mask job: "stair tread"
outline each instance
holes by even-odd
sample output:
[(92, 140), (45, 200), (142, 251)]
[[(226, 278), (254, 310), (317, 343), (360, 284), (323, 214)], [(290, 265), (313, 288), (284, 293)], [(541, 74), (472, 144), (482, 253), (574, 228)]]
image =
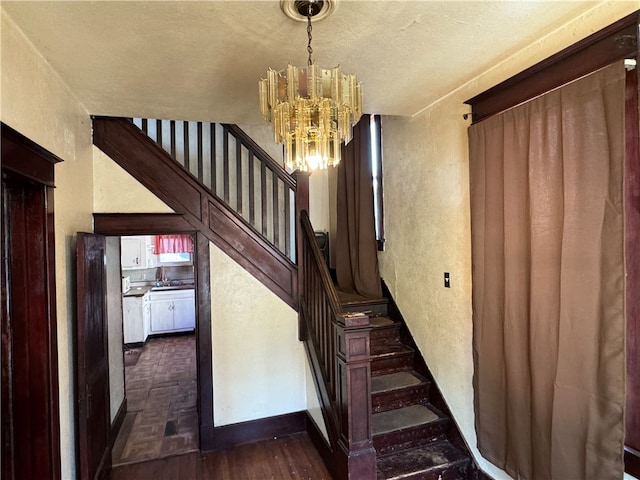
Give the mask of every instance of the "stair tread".
[(406, 478), (410, 476), (431, 471), (443, 470), (448, 467), (461, 464), (468, 462), (468, 458), (458, 449), (448, 441), (440, 441), (425, 445), (383, 455), (379, 456), (377, 462), (378, 470), (384, 480), (392, 480)]
[(418, 404), (374, 414), (372, 416), (372, 428), (374, 436), (427, 424), (440, 420), (445, 418), (431, 408)]
[(399, 372), (376, 376), (372, 376), (371, 381), (371, 390), (373, 394), (389, 391), (422, 384), (426, 382), (426, 380), (414, 372), (406, 371)]
[(399, 343), (393, 344), (381, 344), (383, 345), (372, 344), (371, 347), (370, 353), (372, 357), (378, 357), (391, 356), (397, 354), (409, 353), (413, 353), (415, 351), (413, 349), (403, 344)]
[(374, 317), (370, 318), (370, 322), (373, 326), (375, 328), (381, 328), (391, 326), (400, 325), (396, 322), (390, 318), (385, 316), (377, 316), (379, 317)]

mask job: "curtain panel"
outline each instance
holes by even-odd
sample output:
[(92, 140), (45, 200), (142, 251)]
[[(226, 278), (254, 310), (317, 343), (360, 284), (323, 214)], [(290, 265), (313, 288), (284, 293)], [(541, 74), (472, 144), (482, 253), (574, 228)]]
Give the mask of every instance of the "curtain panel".
[(623, 214), (624, 108), (624, 66), (618, 63), (469, 127), (470, 159), (473, 297), (474, 401), (478, 447), (483, 456), (517, 479), (620, 479), (623, 475), (625, 376), (624, 257)]
[(336, 245), (336, 272), (338, 287), (345, 292), (354, 292), (367, 297), (381, 297), (382, 293), (377, 254), (377, 244), (375, 228), (371, 157), (371, 142), (370, 123), (364, 114), (362, 119), (354, 127), (352, 140), (342, 149), (342, 161), (338, 164), (337, 179), (337, 222)]
[(155, 254), (168, 253), (192, 253), (194, 249), (192, 236), (188, 235), (155, 235)]

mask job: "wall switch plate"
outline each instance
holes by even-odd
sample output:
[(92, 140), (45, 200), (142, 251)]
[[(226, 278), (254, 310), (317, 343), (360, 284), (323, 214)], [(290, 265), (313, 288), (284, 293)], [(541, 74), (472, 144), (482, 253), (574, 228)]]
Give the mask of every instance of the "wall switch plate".
[(449, 272), (444, 272), (444, 287), (446, 288), (450, 288), (450, 276)]

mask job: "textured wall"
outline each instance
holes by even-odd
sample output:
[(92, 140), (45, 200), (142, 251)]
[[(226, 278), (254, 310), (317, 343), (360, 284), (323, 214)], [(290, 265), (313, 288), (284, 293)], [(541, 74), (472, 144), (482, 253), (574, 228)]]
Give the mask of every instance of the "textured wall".
[(216, 426), (252, 420), (306, 409), (305, 372), (305, 356), (302, 344), (297, 340), (297, 313), (214, 245), (210, 243), (211, 263), (211, 300), (214, 389), (214, 416)]
[(173, 213), (172, 209), (144, 187), (134, 178), (94, 145), (93, 149), (94, 173), (94, 189), (93, 193), (94, 211), (98, 213)]
[(74, 264), (76, 231), (92, 231), (92, 171), (91, 126), (88, 114), (76, 99), (68, 87), (2, 10), (1, 16), (1, 120), (64, 160), (55, 167), (55, 180), (56, 188), (54, 192), (55, 228), (56, 307), (57, 315), (61, 456), (62, 479), (75, 479), (75, 441), (73, 379), (74, 352), (73, 339), (73, 316), (75, 300), (75, 273)]
[[(381, 255), (381, 274), (388, 285), (459, 426), (481, 467), (496, 478), (508, 478), (507, 474), (482, 458), (477, 451), (474, 425), (472, 377), (473, 373), (472, 349), (471, 264), (467, 127), (469, 123), (461, 115), (469, 110), (464, 101), (568, 46), (637, 9), (637, 2), (603, 2), (589, 12), (492, 68), (412, 118), (383, 117), (384, 182), (386, 237), (385, 251)], [(451, 288), (443, 288), (443, 272), (451, 273)]]
[(123, 329), (120, 260), (120, 246), (119, 237), (107, 237), (106, 241), (107, 271), (107, 300), (109, 364), (110, 410), (112, 424), (124, 398), (125, 392), (123, 346)]

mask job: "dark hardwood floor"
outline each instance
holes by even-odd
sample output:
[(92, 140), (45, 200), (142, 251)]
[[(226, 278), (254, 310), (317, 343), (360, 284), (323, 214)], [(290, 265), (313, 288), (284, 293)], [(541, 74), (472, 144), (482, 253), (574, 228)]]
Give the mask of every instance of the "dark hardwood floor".
[(110, 480), (290, 480), (333, 480), (307, 434), (297, 435), (244, 445), (231, 449), (202, 453), (192, 453), (113, 468)]

